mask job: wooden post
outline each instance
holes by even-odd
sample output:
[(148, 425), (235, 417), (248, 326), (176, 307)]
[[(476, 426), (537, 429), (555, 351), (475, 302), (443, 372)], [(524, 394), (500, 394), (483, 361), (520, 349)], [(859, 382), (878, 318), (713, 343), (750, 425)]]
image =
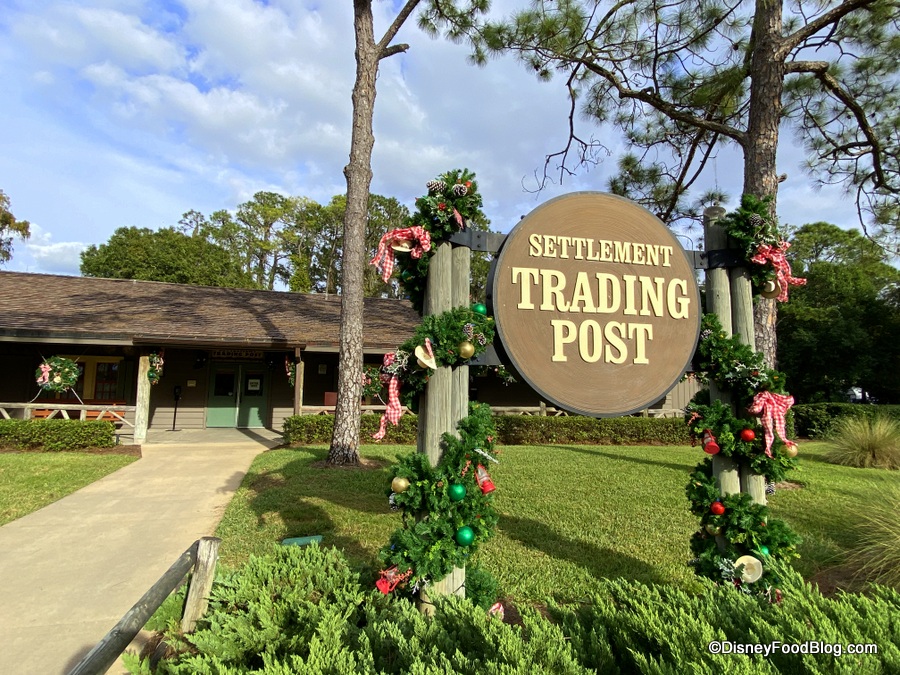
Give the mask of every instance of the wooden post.
[[(450, 367), (439, 367), (428, 381), (425, 392), (420, 398), (419, 409), (418, 451), (426, 453), (433, 467), (441, 458), (440, 440), (443, 433), (455, 433), (457, 421), (468, 414), (468, 368), (458, 368), (456, 373)], [(451, 243), (441, 243), (430, 260), (424, 307), (424, 315), (439, 314), (461, 304), (468, 304), (469, 270), (469, 249), (464, 247), (454, 252)], [(433, 613), (434, 606), (428, 598), (440, 595), (456, 594), (465, 596), (465, 568), (456, 568), (443, 579), (431, 581), (428, 587), (420, 592), (420, 610), (427, 615)]]
[(135, 418), (134, 433), (134, 444), (140, 444), (145, 443), (149, 424), (149, 415), (151, 384), (148, 377), (150, 366), (148, 354), (142, 354), (139, 358), (139, 363), (137, 377), (137, 388)]
[[(729, 337), (732, 333), (732, 310), (730, 280), (727, 268), (707, 268), (706, 273), (706, 292), (707, 310), (717, 315)], [(738, 466), (731, 458), (715, 455), (712, 459), (713, 472), (720, 492), (723, 496), (740, 492), (740, 480)], [(704, 213), (705, 247), (707, 252), (728, 248), (727, 236), (723, 227), (716, 222), (725, 216), (725, 208), (715, 206), (706, 209)], [(710, 387), (711, 399), (730, 403), (730, 393), (720, 391), (712, 381)]]
[(303, 389), (305, 368), (305, 364), (302, 358), (302, 352), (300, 348), (295, 349), (295, 379), (294, 392), (293, 415), (300, 415), (302, 411), (303, 399)]
[(214, 579), (219, 546), (222, 540), (215, 537), (204, 537), (199, 540), (196, 561), (188, 592), (181, 627), (183, 633), (190, 633), (194, 631), (197, 622), (205, 613), (208, 607), (209, 595)]

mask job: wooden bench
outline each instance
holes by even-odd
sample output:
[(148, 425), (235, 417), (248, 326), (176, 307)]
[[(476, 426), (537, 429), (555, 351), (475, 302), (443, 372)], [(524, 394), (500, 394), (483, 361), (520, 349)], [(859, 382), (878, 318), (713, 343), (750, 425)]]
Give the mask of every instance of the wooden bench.
[(108, 409), (104, 410), (54, 409), (32, 409), (31, 414), (31, 419), (71, 419), (80, 420), (83, 412), (85, 421), (109, 421), (114, 423), (118, 427), (123, 424), (125, 415), (124, 404), (112, 403), (107, 404), (101, 403), (87, 403), (87, 405), (102, 405)]

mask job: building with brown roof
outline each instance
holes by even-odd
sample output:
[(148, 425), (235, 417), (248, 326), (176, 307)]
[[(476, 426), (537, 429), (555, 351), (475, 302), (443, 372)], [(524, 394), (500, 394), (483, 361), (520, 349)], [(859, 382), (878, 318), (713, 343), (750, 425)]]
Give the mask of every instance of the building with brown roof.
[[(36, 398), (31, 408), (0, 407), (24, 415), (43, 412), (36, 405), (79, 405), (78, 397), (88, 406), (117, 406), (135, 428), (135, 441), (141, 443), (148, 429), (225, 427), (280, 428), (283, 419), (307, 406), (330, 406), (336, 389), (341, 297), (172, 284), (155, 282), (0, 272), (0, 402), (24, 403)], [(365, 301), (363, 337), (366, 363), (380, 364), (382, 356), (411, 335), (420, 319), (407, 301), (370, 298)], [(60, 395), (40, 391), (34, 373), (44, 358), (58, 355), (76, 359), (82, 370), (74, 394)], [(152, 387), (147, 377), (152, 354), (162, 355), (164, 362), (161, 379)], [(290, 386), (285, 365), (296, 364), (298, 387)]]

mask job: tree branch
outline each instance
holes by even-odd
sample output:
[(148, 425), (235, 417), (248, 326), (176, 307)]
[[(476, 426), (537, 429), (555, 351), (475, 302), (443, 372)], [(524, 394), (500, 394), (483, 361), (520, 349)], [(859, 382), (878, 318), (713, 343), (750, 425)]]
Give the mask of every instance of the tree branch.
[(402, 44), (393, 45), (386, 48), (380, 51), (378, 58), (381, 59), (387, 58), (396, 54), (401, 53), (407, 52), (410, 46), (409, 44), (401, 43)]
[[(389, 47), (390, 43), (394, 38), (399, 30), (418, 5), (421, 0), (407, 0), (406, 4), (401, 9), (376, 46), (379, 60), (408, 49), (408, 45), (403, 49), (396, 49), (393, 47)], [(397, 45), (396, 47), (400, 47), (405, 45)]]
[(804, 41), (831, 24), (836, 24), (843, 17), (859, 9), (875, 4), (878, 0), (847, 0), (839, 5), (811, 21), (807, 22), (795, 32), (782, 38), (773, 59), (777, 61), (784, 61), (792, 50)]

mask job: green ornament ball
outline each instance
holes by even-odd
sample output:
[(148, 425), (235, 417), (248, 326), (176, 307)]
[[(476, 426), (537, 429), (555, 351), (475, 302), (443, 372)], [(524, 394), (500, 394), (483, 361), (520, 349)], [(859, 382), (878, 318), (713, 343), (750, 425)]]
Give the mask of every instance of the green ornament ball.
[(485, 304), (481, 303), (477, 303), (472, 305), (472, 310), (477, 313), (481, 315), (487, 315), (487, 308)]
[(455, 538), (458, 544), (462, 546), (468, 546), (472, 544), (475, 537), (474, 532), (470, 526), (463, 526), (456, 531)]
[(458, 483), (452, 483), (449, 488), (449, 496), (450, 500), (454, 502), (461, 501), (466, 495), (466, 489), (464, 484)]
[(770, 552), (768, 547), (763, 545), (764, 546), (760, 546), (758, 550), (761, 555), (765, 556), (769, 556)]
[(410, 281), (414, 276), (414, 274), (409, 270), (403, 270), (400, 275), (400, 277), (401, 281), (406, 282)]

